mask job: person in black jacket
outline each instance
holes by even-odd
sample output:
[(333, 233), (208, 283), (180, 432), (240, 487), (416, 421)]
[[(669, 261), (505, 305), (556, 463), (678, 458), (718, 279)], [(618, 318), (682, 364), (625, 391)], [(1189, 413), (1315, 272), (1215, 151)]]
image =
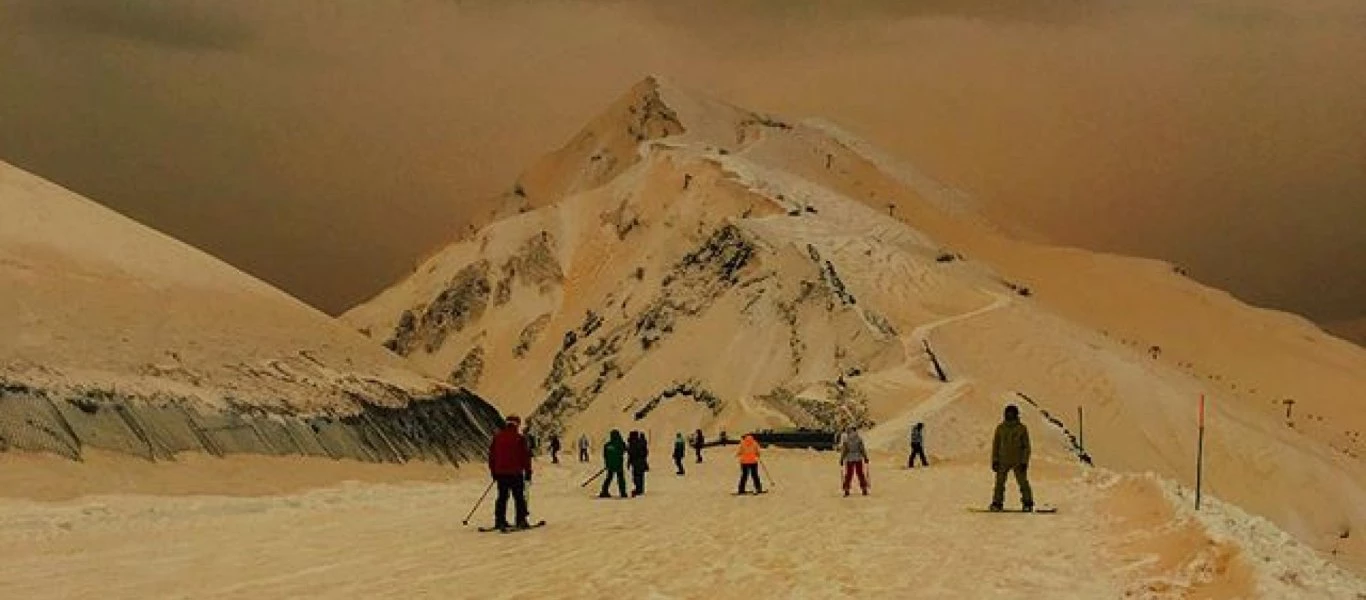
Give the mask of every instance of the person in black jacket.
[(685, 475), (685, 470), (683, 466), (683, 460), (686, 455), (686, 442), (683, 435), (680, 431), (676, 436), (674, 444), (672, 456), (676, 469), (676, 475), (680, 476)]
[(627, 445), (628, 464), (632, 471), (633, 483), (634, 488), (631, 493), (633, 497), (645, 494), (645, 476), (649, 469), (647, 440), (643, 434), (637, 431), (632, 431), (629, 435)]
[(561, 442), (558, 434), (552, 433), (549, 437), (549, 451), (550, 451), (553, 464), (558, 464), (558, 453), (561, 449)]
[(627, 497), (625, 482), (624, 465), (628, 444), (623, 440), (619, 430), (613, 429), (609, 435), (609, 440), (604, 446), (603, 450), (605, 479), (604, 479), (599, 498), (610, 498), (609, 489), (615, 479), (620, 498)]
[(705, 441), (704, 434), (700, 428), (695, 431), (693, 438), (693, 445), (696, 455), (696, 463), (703, 463), (702, 451)]
[(1018, 407), (1011, 405), (1004, 408), (1003, 420), (997, 427), (994, 434), (991, 458), (991, 465), (995, 475), (992, 502), (988, 508), (993, 511), (1003, 510), (1004, 489), (1008, 475), (1013, 473), (1020, 490), (1022, 507), (1023, 512), (1031, 512), (1034, 507), (1032, 491), (1027, 475), (1031, 454), (1031, 445), (1027, 427), (1021, 422)]

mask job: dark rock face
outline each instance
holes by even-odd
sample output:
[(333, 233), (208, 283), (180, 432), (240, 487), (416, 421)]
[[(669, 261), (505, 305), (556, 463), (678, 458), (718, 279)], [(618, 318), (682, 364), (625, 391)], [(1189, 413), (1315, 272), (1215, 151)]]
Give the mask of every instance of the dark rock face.
[[(679, 319), (701, 315), (720, 298), (738, 286), (742, 275), (756, 268), (759, 261), (755, 244), (737, 227), (727, 224), (717, 228), (698, 246), (678, 260), (662, 279), (660, 289), (635, 314), (627, 314), (622, 321), (608, 325), (603, 316), (609, 312), (588, 311), (581, 327), (565, 332), (562, 348), (552, 360), (551, 367), (542, 384), (548, 395), (528, 419), (529, 426), (535, 431), (558, 431), (565, 420), (586, 409), (610, 381), (621, 378), (638, 361), (671, 336)], [(716, 412), (720, 410), (721, 400), (709, 393), (697, 400)], [(642, 418), (652, 410), (652, 406), (636, 418)]]
[(541, 333), (549, 323), (550, 319), (550, 314), (543, 314), (530, 323), (520, 332), (518, 342), (513, 351), (514, 357), (521, 358), (525, 356), (529, 351), (531, 346), (539, 337)]
[(232, 403), (222, 411), (194, 408), (188, 399), (165, 397), (136, 397), (103, 390), (76, 392), (69, 396), (0, 381), (0, 451), (12, 450), (53, 453), (77, 461), (91, 448), (127, 454), (154, 461), (171, 460), (180, 452), (201, 452), (218, 456), (235, 454), (294, 455), (395, 463), (423, 460), (454, 464), (485, 459), (489, 441), (501, 420), (499, 413), (483, 400), (464, 389), (426, 398), (410, 398), (406, 406), (388, 408), (355, 396), (355, 409), (347, 414), (288, 414)]
[(384, 345), (400, 355), (409, 355), (420, 346), (426, 353), (432, 353), (440, 349), (449, 334), (460, 331), (467, 325), (480, 317), (489, 304), (493, 290), (488, 278), (490, 266), (486, 260), (465, 267), (455, 275), (443, 291), (428, 304), (415, 311), (405, 311), (392, 336)]
[[(715, 394), (704, 388), (695, 380), (689, 380), (682, 383), (678, 383), (647, 400), (633, 413), (633, 419), (638, 420), (643, 419), (663, 402), (676, 397), (680, 397), (694, 401), (707, 407), (714, 415), (718, 415), (723, 407), (723, 403)], [(631, 408), (635, 407), (638, 401), (632, 403)]]
[(637, 142), (662, 138), (683, 133), (685, 129), (673, 109), (667, 105), (659, 95), (656, 82), (652, 79), (647, 82), (651, 88), (648, 93), (642, 95), (637, 102), (628, 108), (628, 113), (633, 117), (627, 125), (627, 134)]
[(539, 234), (528, 238), (519, 249), (517, 253), (509, 258), (502, 267), (503, 274), (509, 281), (514, 277), (523, 285), (537, 288), (542, 293), (546, 293), (553, 286), (561, 283), (563, 276), (563, 268), (556, 257), (553, 249), (554, 239), (548, 232), (543, 231)]
[(483, 346), (476, 346), (469, 351), (448, 377), (448, 381), (451, 385), (469, 388), (477, 386), (482, 376), (485, 363)]
[(868, 418), (867, 399), (847, 387), (837, 384), (827, 384), (830, 400), (820, 400), (801, 397), (786, 388), (778, 388), (758, 398), (782, 413), (799, 427), (819, 431), (841, 431), (850, 426), (866, 428), (877, 424)]

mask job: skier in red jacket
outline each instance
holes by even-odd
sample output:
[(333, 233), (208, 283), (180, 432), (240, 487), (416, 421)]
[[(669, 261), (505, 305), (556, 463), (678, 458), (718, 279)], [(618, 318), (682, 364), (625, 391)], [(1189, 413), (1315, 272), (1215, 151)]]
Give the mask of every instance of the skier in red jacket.
[(520, 418), (514, 415), (507, 417), (504, 427), (493, 437), (489, 453), (489, 467), (491, 476), (497, 484), (498, 494), (495, 504), (495, 527), (499, 529), (510, 529), (506, 517), (506, 511), (509, 495), (514, 499), (516, 520), (515, 528), (530, 528), (528, 520), (529, 513), (525, 493), (525, 484), (532, 479), (531, 454), (525, 438), (519, 432)]

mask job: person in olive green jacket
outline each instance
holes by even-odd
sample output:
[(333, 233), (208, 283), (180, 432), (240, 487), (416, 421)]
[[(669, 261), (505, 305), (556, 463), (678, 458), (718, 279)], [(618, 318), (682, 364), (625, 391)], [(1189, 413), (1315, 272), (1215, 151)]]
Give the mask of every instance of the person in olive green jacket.
[(623, 498), (627, 497), (624, 469), (627, 446), (621, 435), (620, 431), (615, 429), (610, 432), (609, 440), (603, 447), (604, 467), (607, 475), (603, 482), (599, 498), (610, 498), (609, 487), (615, 477), (617, 484), (619, 495)]
[(1019, 420), (1019, 409), (1014, 405), (1008, 405), (1004, 411), (1004, 418), (995, 431), (992, 449), (992, 468), (995, 473), (995, 482), (990, 510), (995, 511), (1003, 510), (1004, 489), (1008, 474), (1013, 472), (1021, 494), (1022, 509), (1026, 512), (1032, 511), (1034, 506), (1031, 488), (1027, 478), (1027, 471), (1031, 450), (1028, 431), (1025, 425)]

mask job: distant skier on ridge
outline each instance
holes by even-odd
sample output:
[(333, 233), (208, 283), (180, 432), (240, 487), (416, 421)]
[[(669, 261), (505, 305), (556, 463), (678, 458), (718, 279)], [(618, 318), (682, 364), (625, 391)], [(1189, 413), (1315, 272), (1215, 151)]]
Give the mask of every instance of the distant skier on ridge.
[(996, 428), (993, 441), (991, 458), (995, 479), (992, 502), (988, 508), (993, 511), (1003, 511), (1004, 488), (1008, 474), (1013, 473), (1020, 489), (1023, 512), (1032, 512), (1034, 507), (1032, 492), (1027, 476), (1027, 472), (1031, 451), (1028, 429), (1019, 419), (1019, 409), (1014, 405), (1007, 405), (1004, 410), (1003, 420)]

